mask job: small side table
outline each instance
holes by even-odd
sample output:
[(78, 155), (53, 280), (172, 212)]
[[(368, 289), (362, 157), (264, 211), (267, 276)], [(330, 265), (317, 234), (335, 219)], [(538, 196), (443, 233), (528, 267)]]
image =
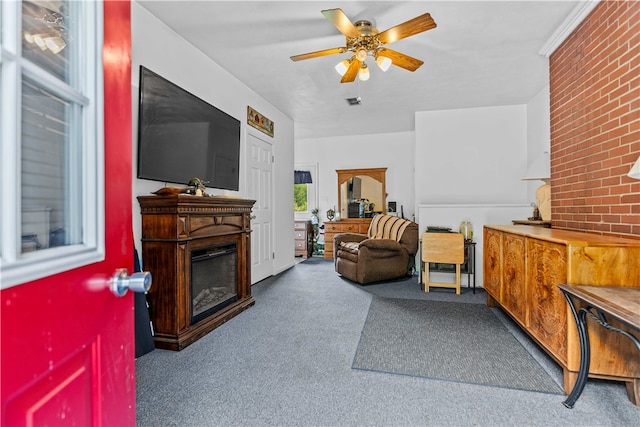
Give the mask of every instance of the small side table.
[(465, 250), (465, 262), (462, 267), (462, 272), (467, 274), (468, 278), (468, 284), (467, 289), (470, 285), (471, 275), (473, 275), (473, 292), (475, 295), (476, 289), (476, 242), (469, 240), (465, 240), (464, 248)]
[[(580, 364), (577, 379), (571, 392), (563, 404), (568, 408), (572, 408), (585, 387), (589, 371), (590, 357), (590, 343), (586, 325), (586, 316), (588, 315), (604, 328), (623, 335), (631, 340), (640, 353), (640, 340), (630, 333), (610, 325), (607, 318), (614, 319), (636, 331), (640, 331), (640, 289), (610, 286), (593, 286), (560, 284), (559, 288), (563, 293), (573, 314), (577, 326), (580, 344)], [(635, 405), (639, 404), (640, 397), (637, 393), (638, 379), (627, 384), (627, 393)], [(574, 301), (582, 302), (585, 306), (577, 310)]]
[[(464, 240), (464, 262), (461, 266), (461, 273), (467, 274), (468, 283), (467, 288), (471, 288), (471, 278), (473, 275), (473, 293), (476, 294), (476, 242), (471, 240)], [(430, 271), (440, 272), (455, 273), (455, 265), (442, 263), (432, 263), (428, 266), (425, 266), (425, 262), (421, 261), (421, 267), (419, 273), (419, 283), (422, 283), (422, 275), (426, 268), (430, 268)], [(420, 241), (419, 253), (422, 254), (422, 241)]]

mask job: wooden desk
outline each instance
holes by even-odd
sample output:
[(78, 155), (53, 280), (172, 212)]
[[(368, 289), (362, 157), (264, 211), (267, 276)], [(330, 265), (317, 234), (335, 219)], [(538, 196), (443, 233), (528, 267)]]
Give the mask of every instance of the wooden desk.
[[(558, 286), (563, 293), (573, 314), (577, 326), (580, 344), (580, 365), (577, 379), (571, 392), (563, 403), (567, 408), (572, 408), (584, 389), (588, 377), (591, 351), (586, 319), (587, 315), (605, 328), (629, 338), (635, 345), (640, 353), (640, 340), (627, 331), (611, 325), (610, 320), (619, 322), (636, 331), (640, 331), (640, 289), (631, 288), (600, 286), (587, 286), (562, 284)], [(636, 379), (626, 382), (628, 396), (635, 405), (640, 405), (640, 380)], [(635, 357), (622, 361), (626, 363), (639, 363), (640, 359), (636, 353)], [(576, 309), (576, 302), (583, 306)]]

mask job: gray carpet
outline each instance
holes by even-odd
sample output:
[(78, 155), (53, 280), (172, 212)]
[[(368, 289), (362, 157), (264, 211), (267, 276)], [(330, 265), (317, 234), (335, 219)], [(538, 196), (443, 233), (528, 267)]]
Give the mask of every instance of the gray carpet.
[(419, 300), (395, 299), (374, 297), (372, 301), (353, 364), (354, 368), (484, 385), (539, 392), (562, 394), (560, 387), (514, 337), (486, 305)]
[[(179, 352), (156, 349), (136, 360), (136, 426), (141, 427), (263, 427), (334, 426), (339, 427), (378, 426), (384, 427), (463, 426), (511, 427), (516, 426), (587, 426), (636, 427), (640, 418), (640, 409), (629, 403), (623, 382), (590, 380), (573, 410), (561, 405), (565, 397), (560, 395), (353, 369), (352, 364), (372, 299), (378, 297), (485, 304), (487, 295), (480, 289), (475, 294), (464, 288), (460, 296), (451, 290), (422, 291), (416, 278), (361, 286), (348, 281), (335, 273), (332, 261), (313, 258), (251, 287), (256, 304)], [(562, 380), (562, 370), (499, 309), (493, 308), (493, 312), (559, 384)]]

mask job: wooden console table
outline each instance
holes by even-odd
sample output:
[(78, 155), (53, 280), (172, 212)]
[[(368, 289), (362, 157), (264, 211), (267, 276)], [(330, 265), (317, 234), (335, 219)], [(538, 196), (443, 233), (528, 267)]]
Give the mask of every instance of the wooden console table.
[[(630, 359), (623, 362), (640, 364), (640, 340), (629, 332), (612, 325), (612, 323), (618, 322), (640, 332), (640, 289), (634, 288), (586, 286), (560, 284), (559, 287), (566, 299), (576, 322), (580, 343), (580, 365), (577, 379), (573, 389), (563, 404), (568, 408), (572, 408), (584, 389), (588, 376), (591, 351), (586, 319), (587, 314), (604, 328), (620, 334), (630, 339), (637, 346), (638, 353)], [(630, 399), (636, 406), (640, 406), (640, 380), (636, 379), (626, 382), (627, 393)]]
[[(565, 393), (569, 394), (577, 380), (580, 362), (580, 345), (575, 323), (559, 285), (564, 284), (598, 286), (616, 286), (628, 288), (640, 288), (640, 240), (599, 234), (523, 225), (486, 225), (484, 229), (483, 250), (484, 284), (488, 306), (498, 305), (528, 333), (563, 369)], [(631, 357), (637, 357), (637, 350), (628, 339), (601, 328), (590, 328), (588, 332), (592, 344), (588, 377), (612, 380), (636, 384), (640, 381), (640, 364), (626, 363)]]

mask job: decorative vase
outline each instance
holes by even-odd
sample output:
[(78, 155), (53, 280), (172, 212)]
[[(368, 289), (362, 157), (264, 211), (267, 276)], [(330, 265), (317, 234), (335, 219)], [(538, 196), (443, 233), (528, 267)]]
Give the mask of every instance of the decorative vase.
[(459, 228), (459, 232), (463, 235), (465, 240), (470, 241), (473, 239), (473, 228), (471, 222), (467, 220), (465, 220), (460, 223)]

